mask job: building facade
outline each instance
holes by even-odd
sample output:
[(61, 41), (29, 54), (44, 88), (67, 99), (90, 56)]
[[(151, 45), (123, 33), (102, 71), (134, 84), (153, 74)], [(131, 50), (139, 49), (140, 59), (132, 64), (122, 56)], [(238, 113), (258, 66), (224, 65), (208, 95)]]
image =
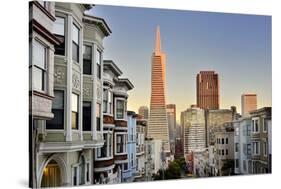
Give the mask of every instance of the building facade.
[(115, 183), (119, 183), (123, 181), (124, 174), (128, 167), (129, 158), (128, 155), (128, 131), (127, 108), (127, 104), (128, 96), (127, 92), (135, 87), (131, 83), (128, 79), (120, 78), (122, 72), (116, 65), (112, 60), (103, 60), (103, 92), (99, 91), (103, 96), (103, 113), (101, 117), (103, 118), (103, 129), (104, 145), (99, 148), (95, 149), (95, 166), (94, 170), (95, 176), (94, 184)]
[(201, 150), (205, 148), (206, 141), (205, 124), (205, 111), (202, 109), (196, 107), (192, 107), (181, 113), (181, 120), (182, 126), (184, 130), (183, 142), (184, 144), (184, 154), (188, 154), (192, 152), (197, 150)]
[(138, 109), (138, 113), (142, 118), (143, 119), (148, 120), (149, 114), (149, 110), (147, 106), (142, 106)]
[(235, 105), (229, 108), (231, 109), (227, 109), (209, 110), (205, 110), (206, 130), (207, 136), (206, 141), (206, 146), (210, 145), (214, 145), (215, 141), (214, 132), (213, 132), (216, 128), (217, 127), (227, 122), (229, 122), (237, 119), (241, 116), (237, 113)]
[(247, 93), (249, 94), (242, 94), (241, 99), (241, 113), (243, 117), (249, 116), (249, 112), (252, 111), (256, 110), (257, 108), (257, 94), (253, 94)]
[(128, 131), (128, 142), (127, 146), (128, 158), (127, 170), (123, 169), (125, 170), (122, 172), (122, 181), (125, 182), (132, 182), (136, 173), (136, 133), (137, 115), (136, 113), (132, 111), (128, 111), (127, 113)]
[(251, 160), (251, 120), (249, 117), (245, 117), (237, 120), (233, 122), (234, 130), (234, 152), (235, 174), (250, 174), (251, 172), (250, 162)]
[(203, 109), (219, 109), (220, 102), (219, 101), (220, 96), (219, 91), (219, 78), (218, 74), (213, 71), (200, 71), (200, 73), (198, 73), (196, 78), (197, 94), (197, 106)]
[(145, 132), (147, 125), (147, 120), (143, 119), (142, 120), (142, 116), (138, 116), (137, 118), (137, 122), (136, 139), (136, 171), (135, 178), (134, 176), (135, 181), (144, 181), (145, 177), (145, 161), (146, 163), (145, 156)]
[(166, 82), (165, 59), (166, 61), (165, 54), (161, 51), (161, 47), (160, 30), (158, 26), (157, 28), (156, 37), (155, 50), (152, 56), (151, 89), (150, 112), (148, 123), (147, 137), (152, 138), (155, 140), (162, 140), (164, 144), (164, 148), (165, 152), (169, 155), (170, 154), (169, 133), (168, 128), (168, 124), (166, 108)]
[(216, 138), (215, 147), (215, 152), (216, 150), (215, 157), (215, 175), (218, 176), (222, 176), (233, 175), (234, 173), (234, 130), (233, 123), (231, 122), (227, 122), (217, 127), (214, 132), (215, 140)]
[(176, 105), (174, 104), (170, 104), (166, 105), (167, 116), (168, 122), (169, 140), (170, 144), (171, 154), (175, 155), (175, 140), (176, 124)]
[[(32, 112), (38, 108), (48, 108), (48, 111), (44, 110), (45, 114), (49, 115), (49, 119), (33, 121), (36, 126), (36, 151), (33, 153), (35, 162), (33, 164), (36, 168), (33, 172), (36, 176), (33, 177), (33, 187), (46, 187), (67, 186), (88, 185), (93, 183), (93, 170), (94, 166), (93, 162), (94, 150), (103, 145), (102, 119), (98, 119), (99, 116), (98, 111), (91, 110), (101, 110), (97, 104), (102, 102), (102, 96), (96, 91), (102, 91), (102, 69), (103, 39), (112, 32), (103, 19), (85, 14), (85, 11), (90, 9), (91, 5), (78, 4), (42, 2), (31, 2), (30, 6), (30, 10), (35, 18), (40, 17), (46, 22), (42, 23), (45, 28), (39, 28), (41, 34), (50, 40), (54, 40), (53, 45), (46, 46), (45, 40), (36, 41), (31, 51), (33, 55), (37, 54), (36, 59), (32, 59), (32, 64), (37, 64), (36, 61), (43, 61), (37, 66), (38, 70), (32, 72), (31, 76), (41, 78), (32, 84), (37, 89), (48, 92), (49, 98), (41, 104), (32, 99), (36, 106), (32, 106)], [(87, 53), (83, 50), (87, 44)], [(92, 117), (86, 120), (85, 116)], [(37, 31), (33, 26), (32, 31)], [(91, 67), (85, 67), (86, 64)], [(87, 113), (83, 114), (85, 110)]]
[[(251, 147), (252, 151), (251, 155), (252, 171), (253, 174), (267, 173), (271, 173), (271, 154), (269, 154), (269, 147), (271, 150), (271, 134), (269, 134), (269, 129), (271, 132), (271, 107), (265, 107), (254, 111), (250, 112), (251, 120)], [(270, 142), (269, 140), (270, 137)]]

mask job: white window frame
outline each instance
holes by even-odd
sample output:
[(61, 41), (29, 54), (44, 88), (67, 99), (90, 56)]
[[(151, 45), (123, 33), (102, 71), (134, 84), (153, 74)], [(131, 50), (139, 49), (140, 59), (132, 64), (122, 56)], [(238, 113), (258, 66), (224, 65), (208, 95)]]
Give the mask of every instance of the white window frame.
[(107, 148), (107, 156), (105, 157), (98, 157), (98, 151), (102, 149), (100, 148), (96, 148), (95, 153), (95, 160), (108, 160), (113, 158), (113, 131), (108, 131), (110, 130), (106, 131), (106, 130), (102, 132), (105, 134), (107, 134), (107, 138), (103, 140), (107, 140), (104, 142), (108, 142), (109, 140), (109, 135), (111, 135), (111, 156), (109, 156), (109, 148)]
[[(35, 39), (33, 43), (32, 44), (32, 79), (33, 77), (34, 75), (34, 69), (38, 69), (42, 72), (44, 79), (44, 81), (41, 81), (41, 83), (43, 86), (43, 90), (34, 87), (34, 80), (33, 78), (32, 80), (32, 89), (38, 91), (46, 93), (48, 90), (48, 79), (47, 74), (49, 62), (48, 56), (49, 52), (47, 45), (40, 41), (36, 39)], [(34, 49), (37, 48), (36, 45), (38, 46), (42, 46), (42, 47), (44, 50), (44, 68), (40, 67), (40, 66), (35, 64), (34, 56), (33, 53), (35, 52)]]
[(263, 118), (263, 133), (267, 133), (268, 131), (268, 124), (265, 131), (265, 127), (267, 119), (265, 118)]
[[(127, 112), (126, 114), (127, 110), (127, 100), (123, 98), (117, 97), (114, 99), (115, 108), (114, 106), (114, 116), (115, 120), (121, 120), (126, 121), (127, 117)], [(119, 100), (123, 101), (124, 105), (123, 116), (124, 114), (123, 118), (117, 118), (117, 101)]]
[[(115, 147), (114, 145), (115, 149), (114, 151), (115, 153), (113, 154), (118, 155), (126, 155), (127, 153), (127, 144), (128, 140), (127, 137), (127, 133), (125, 132), (115, 132), (115, 139), (114, 143), (115, 141)], [(124, 147), (123, 145), (124, 152), (120, 153), (117, 152), (117, 135), (123, 135), (124, 139), (124, 145), (123, 143)]]
[[(253, 141), (252, 144), (252, 155), (256, 155), (254, 156), (260, 155), (260, 141)], [(258, 153), (256, 153), (256, 149), (258, 149)], [(259, 145), (254, 145), (257, 144)]]
[[(108, 99), (106, 104), (107, 110), (105, 113), (104, 110), (102, 111), (104, 115), (108, 115), (112, 116), (113, 114), (113, 92), (111, 88), (109, 87), (104, 87), (103, 90), (107, 90), (107, 95), (108, 95), (107, 97)], [(103, 102), (102, 106), (103, 105), (102, 107), (104, 107), (104, 100), (103, 98)], [(110, 105), (111, 102), (111, 107)], [(110, 102), (109, 100), (110, 98)]]
[[(259, 133), (260, 132), (260, 128), (259, 117), (254, 117), (256, 118), (252, 118), (252, 133)], [(257, 131), (256, 128), (256, 122), (257, 124)]]

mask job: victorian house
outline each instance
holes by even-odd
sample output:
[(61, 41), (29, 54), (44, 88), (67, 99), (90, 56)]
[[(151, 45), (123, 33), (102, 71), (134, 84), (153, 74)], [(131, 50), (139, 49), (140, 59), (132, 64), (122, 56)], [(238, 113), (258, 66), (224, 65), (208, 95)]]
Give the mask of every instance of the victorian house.
[(123, 176), (124, 170), (127, 170), (128, 162), (128, 157), (127, 146), (128, 136), (127, 113), (127, 102), (128, 96), (127, 92), (133, 88), (132, 83), (128, 79), (120, 78), (122, 72), (116, 65), (113, 61), (109, 60), (104, 60), (103, 63), (103, 108), (103, 112), (102, 116), (103, 122), (103, 131), (104, 145), (101, 147), (96, 149), (95, 152), (94, 163), (95, 161), (94, 176), (94, 183), (98, 184), (109, 183), (119, 183), (123, 180)]
[(35, 1), (30, 3), (30, 63), (29, 67), (30, 71), (30, 154), (30, 172), (31, 174), (30, 187), (48, 187), (67, 186), (88, 185), (94, 183), (94, 166), (95, 149), (100, 149), (104, 144), (105, 135), (104, 135), (102, 111), (103, 95), (103, 39), (111, 34), (111, 30), (103, 19), (85, 14), (93, 6), (83, 4)]

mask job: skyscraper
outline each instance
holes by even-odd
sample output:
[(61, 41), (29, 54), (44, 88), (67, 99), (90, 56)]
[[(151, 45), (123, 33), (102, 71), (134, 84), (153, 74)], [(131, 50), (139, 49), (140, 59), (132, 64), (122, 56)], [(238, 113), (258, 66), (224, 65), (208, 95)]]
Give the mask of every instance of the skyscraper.
[(248, 93), (250, 94), (242, 94), (241, 99), (241, 112), (243, 117), (247, 116), (248, 114), (249, 116), (249, 112), (257, 109), (257, 96), (256, 94), (252, 94)]
[(213, 71), (200, 71), (199, 75), (198, 73), (197, 76), (197, 83), (196, 81), (197, 87), (197, 106), (203, 109), (219, 109), (219, 81), (218, 74)]
[(148, 119), (149, 111), (148, 107), (146, 106), (141, 106), (140, 108), (139, 106), (138, 113), (138, 114), (142, 116), (142, 120), (143, 119), (147, 120)]
[(181, 123), (184, 131), (183, 135), (184, 149), (184, 154), (187, 154), (195, 151), (204, 149), (206, 146), (206, 141), (205, 120), (205, 112), (204, 110), (197, 107), (190, 107), (192, 108), (188, 108), (185, 112), (181, 112)]
[(161, 50), (160, 29), (158, 25), (156, 35), (155, 51), (152, 55), (152, 61), (151, 84), (151, 93), (150, 110), (150, 114), (148, 124), (148, 130), (147, 135), (157, 140), (160, 139), (164, 145), (164, 152), (170, 153), (169, 137), (168, 130), (168, 126), (166, 108), (165, 89), (166, 91), (165, 81), (166, 83), (165, 74), (165, 59), (166, 59), (165, 55)]
[(176, 123), (176, 105), (174, 104), (168, 104), (166, 107), (167, 114), (168, 126), (169, 134), (169, 138), (171, 153), (174, 154), (175, 150), (175, 139)]

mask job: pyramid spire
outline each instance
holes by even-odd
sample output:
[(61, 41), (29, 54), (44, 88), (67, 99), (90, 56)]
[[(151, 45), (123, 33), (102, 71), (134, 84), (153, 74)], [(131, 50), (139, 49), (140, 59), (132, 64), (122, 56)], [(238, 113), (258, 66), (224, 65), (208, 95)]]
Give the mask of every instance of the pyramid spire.
[(161, 41), (160, 32), (160, 28), (161, 27), (157, 26), (156, 36), (155, 47), (155, 52), (156, 54), (161, 52)]

